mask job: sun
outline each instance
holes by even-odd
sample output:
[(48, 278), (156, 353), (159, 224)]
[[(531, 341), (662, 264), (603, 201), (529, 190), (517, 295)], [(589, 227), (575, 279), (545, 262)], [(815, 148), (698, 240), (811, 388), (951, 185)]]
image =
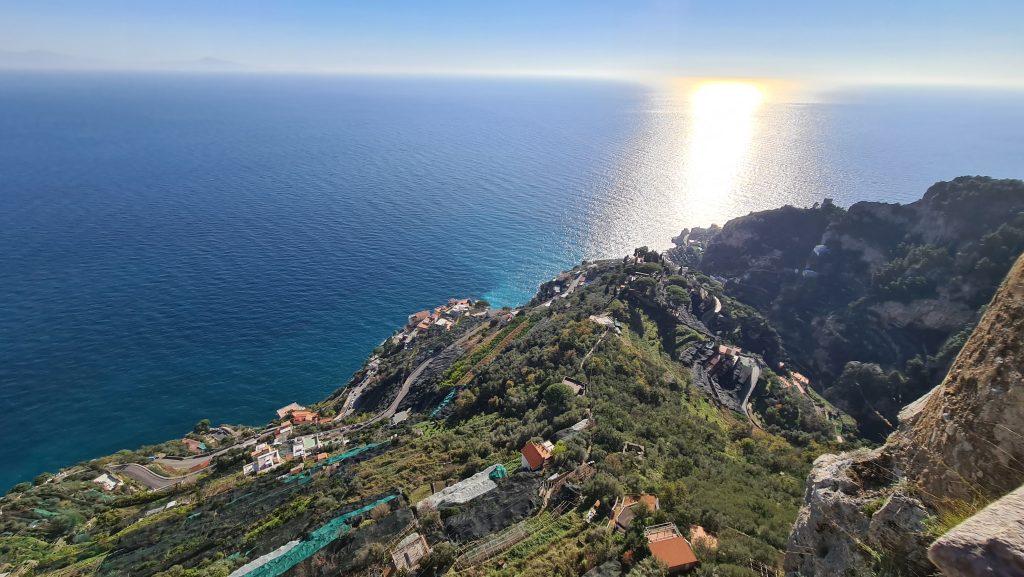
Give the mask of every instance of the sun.
[(764, 88), (757, 83), (749, 81), (705, 81), (696, 85), (690, 96), (690, 101), (695, 111), (699, 113), (732, 112), (740, 114), (746, 114), (758, 108), (764, 101), (766, 96)]

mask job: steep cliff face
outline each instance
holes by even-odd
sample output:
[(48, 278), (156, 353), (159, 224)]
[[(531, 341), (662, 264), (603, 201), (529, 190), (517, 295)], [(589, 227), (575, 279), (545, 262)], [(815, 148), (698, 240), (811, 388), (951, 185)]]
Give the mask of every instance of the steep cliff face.
[(881, 448), (836, 455), (824, 455), (817, 460), (807, 482), (805, 501), (791, 534), (784, 566), (790, 575), (868, 574), (884, 569), (897, 574), (929, 574), (936, 571), (925, 555), (928, 547), (948, 526), (1019, 487), (1024, 481), (1024, 364), (1024, 255), (1017, 260), (941, 385), (900, 412), (900, 426)]
[[(1024, 182), (977, 177), (962, 177), (932, 185), (920, 200), (904, 205), (861, 201), (844, 210), (827, 202), (812, 208), (785, 207), (736, 218), (710, 237), (697, 265), (704, 272), (725, 278), (727, 292), (766, 316), (785, 341), (790, 358), (818, 384), (825, 397), (858, 420), (862, 434), (880, 440), (891, 431), (898, 409), (940, 382), (963, 341), (959, 336), (969, 330), (1024, 246)], [(848, 370), (864, 372), (858, 364), (879, 364), (881, 378), (866, 380), (843, 374)], [(690, 251), (681, 243), (678, 253)]]
[(957, 358), (943, 384), (927, 396), (919, 411), (905, 414), (906, 425), (890, 441), (894, 455), (906, 477), (913, 480), (921, 492), (931, 501), (956, 500), (971, 501), (1001, 496), (1018, 487), (1024, 480), (1024, 333), (1024, 256), (1015, 265), (976, 329)]

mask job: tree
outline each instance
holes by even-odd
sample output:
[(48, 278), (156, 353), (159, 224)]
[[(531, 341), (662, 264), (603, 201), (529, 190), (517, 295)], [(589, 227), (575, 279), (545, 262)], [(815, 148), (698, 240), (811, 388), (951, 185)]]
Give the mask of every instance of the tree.
[(603, 472), (599, 472), (590, 480), (585, 483), (583, 487), (583, 491), (587, 503), (591, 503), (596, 500), (600, 500), (605, 506), (610, 507), (616, 498), (622, 495), (623, 489), (617, 480), (609, 474)]
[(556, 383), (546, 388), (543, 395), (545, 403), (550, 411), (555, 414), (560, 414), (566, 412), (570, 406), (575, 394), (568, 386), (562, 383)]
[(197, 434), (204, 434), (208, 433), (211, 427), (211, 421), (208, 419), (203, 419), (194, 426), (193, 431)]
[(421, 569), (424, 574), (440, 574), (454, 562), (456, 557), (456, 548), (452, 543), (445, 541), (435, 545), (430, 553), (425, 557), (421, 563)]
[(666, 290), (669, 302), (674, 306), (689, 306), (690, 302), (690, 296), (688, 291), (677, 285), (669, 285)]

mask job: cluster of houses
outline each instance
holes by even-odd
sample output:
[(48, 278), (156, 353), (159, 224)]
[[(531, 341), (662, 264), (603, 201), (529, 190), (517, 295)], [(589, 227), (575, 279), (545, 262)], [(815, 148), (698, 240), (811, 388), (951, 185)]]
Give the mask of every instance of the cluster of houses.
[(808, 378), (799, 372), (793, 371), (789, 371), (787, 376), (785, 376), (785, 364), (779, 363), (780, 375), (779, 379), (784, 389), (794, 389), (802, 395), (807, 395), (807, 390), (810, 386), (810, 382)]
[(319, 422), (320, 416), (314, 411), (312, 411), (303, 406), (293, 402), (277, 410), (277, 415), (280, 420), (289, 422), (294, 425), (299, 425), (305, 423), (314, 423)]
[(744, 355), (740, 348), (723, 344), (719, 344), (714, 350), (714, 353), (706, 365), (708, 373), (720, 381), (731, 382), (740, 385), (748, 385), (752, 388), (760, 378), (761, 370), (756, 360), (749, 356)]
[(281, 423), (274, 432), (274, 439), (269, 443), (263, 442), (256, 444), (250, 454), (251, 460), (243, 465), (243, 473), (247, 475), (258, 475), (274, 469), (287, 462), (295, 463), (294, 471), (301, 470), (303, 462), (308, 459), (322, 460), (328, 457), (327, 453), (321, 452), (321, 444), (318, 435), (307, 435), (291, 438), (295, 426), (310, 423), (318, 423), (320, 419), (319, 414), (295, 402), (276, 410)]
[(206, 432), (198, 435), (194, 433), (180, 440), (190, 454), (203, 454), (210, 450), (211, 446), (215, 447), (223, 445), (229, 439), (234, 438), (237, 434), (233, 428), (227, 425), (222, 425), (211, 428)]
[(458, 319), (467, 314), (478, 316), (484, 315), (487, 311), (479, 311), (475, 313), (470, 313), (475, 303), (469, 299), (456, 299), (452, 298), (446, 305), (439, 306), (431, 310), (424, 310), (409, 315), (407, 324), (403, 333), (397, 336), (407, 343), (414, 339), (420, 334), (435, 328), (443, 330), (451, 330)]

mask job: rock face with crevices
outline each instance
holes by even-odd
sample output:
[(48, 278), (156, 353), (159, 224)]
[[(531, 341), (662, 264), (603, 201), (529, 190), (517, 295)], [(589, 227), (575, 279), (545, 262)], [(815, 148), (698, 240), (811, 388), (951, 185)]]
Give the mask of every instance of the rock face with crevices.
[[(1018, 489), (1024, 482), (1024, 289), (1024, 255), (1017, 260), (941, 385), (900, 412), (900, 426), (879, 449), (822, 456), (816, 461), (808, 479), (804, 503), (790, 536), (784, 565), (789, 576), (865, 574), (894, 569), (913, 575), (935, 573), (934, 560), (949, 576), (1024, 575), (1024, 489)], [(1012, 493), (946, 534), (933, 545), (943, 512), (969, 510)]]

